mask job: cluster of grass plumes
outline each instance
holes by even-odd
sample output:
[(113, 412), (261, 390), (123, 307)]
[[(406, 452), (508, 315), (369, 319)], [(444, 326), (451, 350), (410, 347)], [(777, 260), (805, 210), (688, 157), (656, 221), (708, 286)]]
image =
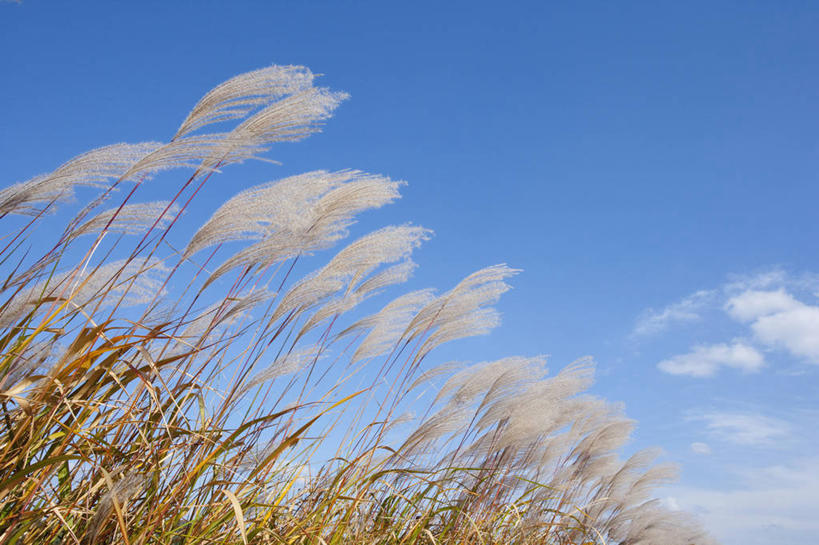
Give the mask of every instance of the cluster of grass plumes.
[[(686, 516), (665, 509), (651, 497), (652, 488), (672, 477), (673, 469), (652, 463), (657, 453), (642, 451), (623, 461), (617, 455), (633, 427), (619, 407), (584, 393), (593, 378), (592, 365), (583, 359), (550, 376), (543, 357), (515, 357), (469, 366), (450, 363), (431, 367), (429, 354), (443, 343), (489, 332), (499, 321), (493, 306), (517, 271), (500, 264), (473, 273), (445, 292), (413, 291), (378, 304), (376, 313), (362, 310), (413, 273), (412, 252), (430, 233), (414, 225), (385, 226), (322, 258), (345, 237), (357, 213), (387, 204), (399, 197), (400, 182), (356, 171), (315, 171), (246, 189), (217, 209), (184, 246), (177, 249), (168, 236), (201, 187), (226, 165), (261, 156), (276, 142), (300, 140), (316, 130), (346, 96), (314, 85), (314, 75), (305, 68), (275, 66), (235, 77), (204, 95), (168, 143), (119, 144), (88, 152), (45, 174), (0, 191), (2, 292), (0, 310), (0, 544), (119, 543), (133, 544), (298, 543), (536, 543), (705, 544), (711, 540)], [(48, 215), (80, 191), (97, 191), (47, 247), (34, 232)], [(168, 201), (139, 203), (140, 190), (150, 177), (169, 169), (188, 170)], [(435, 399), (422, 406), (418, 394), (440, 384)], [(321, 265), (308, 275), (294, 272), (317, 259)], [(202, 132), (209, 125), (230, 126), (221, 132)], [(421, 407), (422, 417), (406, 414)]]

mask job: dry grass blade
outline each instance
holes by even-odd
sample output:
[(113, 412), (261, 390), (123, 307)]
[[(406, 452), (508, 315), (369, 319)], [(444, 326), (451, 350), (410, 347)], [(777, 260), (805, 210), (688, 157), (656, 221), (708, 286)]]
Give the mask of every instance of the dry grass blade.
[(243, 543), (247, 545), (248, 543), (245, 519), (239, 500), (233, 492), (227, 489), (223, 489), (222, 491), (228, 498), (231, 504), (235, 514), (237, 523)]

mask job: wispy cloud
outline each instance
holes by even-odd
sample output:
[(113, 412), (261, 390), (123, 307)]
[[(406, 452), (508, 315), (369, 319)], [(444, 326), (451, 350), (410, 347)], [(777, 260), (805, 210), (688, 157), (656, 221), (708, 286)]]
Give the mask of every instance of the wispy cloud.
[(749, 290), (753, 290), (766, 289), (775, 286), (782, 286), (793, 282), (793, 279), (782, 268), (773, 268), (769, 270), (752, 274), (744, 274), (740, 275), (736, 274), (729, 275), (729, 281), (722, 287), (727, 293), (734, 293)]
[(693, 414), (688, 418), (691, 420), (704, 422), (706, 430), (715, 439), (743, 446), (767, 446), (789, 437), (791, 433), (791, 427), (789, 423), (779, 419), (755, 413), (725, 412), (708, 412), (699, 414)]
[(747, 373), (759, 371), (765, 364), (764, 357), (758, 350), (739, 341), (729, 344), (724, 343), (705, 346), (696, 346), (688, 353), (674, 356), (660, 362), (657, 366), (661, 371), (675, 375), (685, 375), (700, 378), (711, 377), (722, 367), (735, 368)]
[(705, 443), (701, 442), (693, 442), (690, 446), (690, 450), (694, 453), (700, 455), (711, 455), (712, 451), (709, 445)]
[(694, 321), (700, 319), (700, 311), (712, 302), (716, 294), (715, 290), (700, 290), (658, 311), (653, 309), (646, 310), (638, 319), (632, 332), (632, 336), (638, 337), (656, 334), (665, 330), (675, 323)]

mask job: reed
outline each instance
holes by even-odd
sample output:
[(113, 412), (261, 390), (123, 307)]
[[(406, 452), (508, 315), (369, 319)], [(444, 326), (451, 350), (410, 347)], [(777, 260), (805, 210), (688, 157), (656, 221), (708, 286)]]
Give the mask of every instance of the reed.
[[(430, 354), (442, 344), (489, 332), (500, 320), (493, 307), (518, 271), (499, 264), (474, 272), (440, 295), (431, 289), (401, 293), (398, 287), (415, 269), (410, 254), (431, 235), (427, 229), (411, 225), (387, 226), (340, 247), (357, 215), (397, 200), (401, 183), (359, 171), (314, 171), (245, 189), (213, 212), (183, 247), (176, 248), (169, 236), (201, 187), (233, 163), (263, 157), (275, 143), (300, 140), (315, 132), (347, 95), (316, 86), (316, 77), (303, 66), (272, 66), (234, 77), (201, 98), (167, 142), (117, 144), (79, 155), (53, 171), (0, 190), (2, 298), (0, 302), (0, 544), (307, 544), (375, 543), (392, 544), (709, 544), (713, 541), (686, 515), (664, 509), (650, 493), (673, 477), (673, 468), (652, 463), (658, 453), (644, 450), (624, 460), (618, 455), (634, 427), (620, 407), (585, 393), (593, 380), (593, 363), (583, 359), (549, 375), (544, 357), (513, 357), (472, 365), (430, 365)], [(184, 172), (164, 202), (138, 202), (143, 186), (162, 171)], [(57, 207), (65, 228), (50, 245), (36, 230)], [(78, 210), (65, 209), (80, 192), (87, 204)], [(370, 298), (381, 299), (380, 310), (367, 313)], [(319, 264), (311, 274), (297, 272), (310, 263)], [(422, 404), (421, 389), (438, 394)]]

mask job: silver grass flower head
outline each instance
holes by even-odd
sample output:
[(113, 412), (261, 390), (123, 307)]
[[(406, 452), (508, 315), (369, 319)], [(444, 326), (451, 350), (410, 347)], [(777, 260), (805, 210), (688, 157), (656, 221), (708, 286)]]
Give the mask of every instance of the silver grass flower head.
[[(552, 468), (553, 464), (561, 459), (567, 459), (575, 446), (586, 434), (602, 426), (612, 418), (612, 408), (610, 404), (598, 398), (586, 394), (576, 397), (564, 400), (557, 409), (549, 414), (537, 414), (537, 419), (542, 427), (539, 431), (524, 427), (511, 427), (509, 440), (514, 440), (516, 435), (521, 433), (543, 439), (536, 439), (539, 443), (538, 451), (533, 453), (533, 465), (543, 471)], [(504, 444), (506, 440), (500, 439), (497, 444)]]
[(620, 514), (608, 533), (617, 541), (630, 545), (647, 545), (658, 543), (673, 545), (689, 545), (693, 543), (700, 545), (710, 545), (715, 542), (705, 533), (691, 516), (679, 511), (670, 511), (662, 507), (658, 500), (652, 500), (636, 507), (625, 511)]
[(240, 193), (221, 206), (195, 234), (185, 251), (186, 257), (207, 247), (235, 240), (261, 240), (235, 254), (214, 271), (209, 282), (240, 266), (269, 265), (288, 258), (306, 254), (328, 247), (345, 236), (355, 214), (365, 209), (383, 206), (399, 197), (398, 190), (400, 184), (383, 177), (369, 175), (356, 171), (343, 171), (332, 173), (316, 171), (287, 178), (274, 183), (260, 185)]
[(410, 385), (407, 389), (407, 392), (411, 391), (423, 384), (428, 382), (441, 375), (446, 374), (462, 366), (462, 363), (455, 361), (447, 362), (427, 370), (420, 374)]
[(175, 336), (178, 345), (171, 351), (171, 355), (177, 355), (186, 351), (205, 341), (211, 335), (228, 327), (257, 305), (274, 297), (276, 293), (262, 289), (257, 289), (242, 295), (215, 302), (204, 309), (194, 318), (188, 322), (181, 334)]
[(268, 67), (241, 74), (218, 85), (201, 98), (182, 123), (173, 139), (179, 138), (208, 124), (242, 118), (258, 107), (264, 105), (277, 98), (303, 90), (312, 86), (314, 77), (310, 70), (301, 66), (273, 66)]
[[(584, 434), (573, 427), (574, 419), (583, 416), (589, 409), (596, 411), (596, 399), (587, 396), (567, 397), (576, 394), (576, 389), (567, 389), (553, 378), (544, 380), (536, 378), (544, 371), (534, 366), (529, 369), (524, 368), (508, 370), (496, 380), (492, 388), (487, 392), (481, 405), (484, 411), (476, 420), (475, 430), (488, 430), (491, 439), (477, 441), (468, 448), (479, 454), (487, 455), (491, 452), (521, 452), (522, 456), (517, 462), (520, 467), (530, 467), (535, 470), (542, 471), (558, 458), (566, 456), (570, 449)], [(527, 385), (527, 377), (530, 373), (535, 383)]]
[(140, 262), (121, 260), (100, 266), (82, 274), (74, 274), (74, 270), (57, 274), (15, 295), (0, 311), (0, 327), (8, 327), (23, 317), (47, 299), (57, 298), (61, 301), (71, 299), (71, 309), (88, 307), (92, 301), (104, 296), (103, 300), (98, 301), (100, 308), (104, 308), (118, 302), (122, 298), (121, 306), (127, 307), (144, 303), (157, 296), (160, 291), (162, 284), (160, 277), (167, 269), (159, 259), (152, 258), (146, 262)]
[(454, 390), (450, 402), (459, 405), (463, 405), (471, 402), (481, 394), (491, 389), (495, 382), (512, 370), (521, 370), (525, 373), (536, 372), (541, 372), (546, 360), (545, 356), (527, 357), (513, 356), (489, 362), (478, 363), (453, 375), (443, 386), (436, 397), (435, 402), (439, 401), (450, 392)]
[(635, 482), (649, 466), (660, 454), (659, 449), (644, 449), (635, 453), (622, 463), (621, 467), (606, 477), (605, 481), (601, 483), (599, 490), (598, 495), (607, 498), (611, 498), (623, 504), (625, 500), (625, 496), (633, 487)]
[(565, 414), (566, 400), (571, 397), (587, 389), (593, 381), (593, 364), (589, 359), (581, 363), (570, 365), (554, 377), (537, 380), (526, 385), (513, 396), (498, 396), (490, 400), (484, 413), (477, 423), (477, 429), (485, 429), (502, 420), (507, 421), (500, 444), (504, 446), (533, 438), (542, 433), (549, 433), (565, 425), (567, 420), (577, 415)]
[(650, 494), (655, 488), (675, 482), (679, 476), (679, 468), (674, 464), (666, 463), (653, 466), (647, 469), (638, 477), (634, 481), (628, 492), (627, 497), (624, 503), (635, 503), (647, 500), (650, 496)]
[(498, 400), (505, 400), (518, 395), (522, 389), (546, 375), (548, 371), (546, 366), (547, 356), (541, 355), (533, 357), (515, 357), (509, 358), (506, 368), (492, 383), (481, 402), (480, 409), (490, 406)]
[(586, 459), (594, 457), (622, 447), (629, 439), (633, 430), (635, 425), (634, 421), (624, 418), (613, 418), (608, 422), (582, 439), (571, 453), (571, 457), (578, 459)]
[(310, 87), (275, 102), (245, 120), (230, 133), (235, 141), (256, 145), (264, 145), (285, 141), (298, 141), (320, 130), (320, 122), (330, 117), (337, 106), (349, 96), (344, 92), (332, 92), (327, 89)]
[(351, 363), (384, 355), (388, 353), (401, 340), (401, 336), (409, 322), (421, 307), (429, 303), (433, 296), (431, 290), (418, 290), (399, 297), (388, 304), (377, 313), (360, 320), (342, 332), (339, 336), (347, 335), (356, 332), (370, 330), (359, 344), (351, 359)]
[(563, 458), (569, 450), (576, 442), (578, 438), (576, 433), (569, 430), (564, 432), (549, 435), (540, 446), (537, 453), (537, 457), (533, 462), (536, 468), (542, 472), (547, 473), (555, 469), (554, 464), (559, 460)]
[(351, 310), (361, 303), (367, 297), (354, 292), (348, 292), (340, 296), (332, 298), (320, 306), (306, 321), (297, 335), (297, 339), (304, 335), (326, 320), (339, 316)]
[(266, 368), (254, 375), (240, 390), (240, 396), (253, 388), (278, 377), (295, 373), (299, 371), (309, 364), (315, 361), (319, 357), (321, 350), (321, 346), (313, 344), (307, 347), (292, 351), (276, 359)]
[(417, 266), (415, 262), (408, 258), (401, 263), (392, 266), (368, 278), (356, 287), (353, 293), (360, 297), (365, 297), (378, 294), (384, 289), (388, 287), (406, 282), (412, 275)]
[(317, 305), (334, 294), (347, 288), (352, 288), (368, 274), (380, 265), (393, 263), (408, 258), (413, 249), (429, 237), (429, 231), (418, 226), (405, 225), (382, 228), (355, 241), (342, 250), (324, 267), (293, 286), (281, 300), (271, 319), (272, 322), (291, 312), (302, 312)]
[(415, 421), (416, 417), (415, 413), (411, 411), (407, 411), (389, 420), (384, 428), (385, 433), (403, 425), (407, 424), (411, 422)]
[(338, 334), (339, 338), (340, 337), (371, 330), (377, 327), (381, 324), (385, 324), (405, 318), (408, 322), (418, 311), (418, 310), (430, 302), (434, 297), (434, 291), (431, 289), (422, 289), (405, 294), (396, 298), (382, 308), (379, 312), (361, 319), (354, 323)]
[(342, 183), (343, 177), (323, 171), (314, 171), (251, 187), (237, 194), (221, 205), (193, 236), (186, 249), (185, 254), (190, 255), (210, 246), (235, 240), (259, 239), (278, 231), (299, 232), (306, 230), (310, 225), (305, 225), (304, 214), (323, 194)]
[(135, 144), (116, 144), (96, 149), (82, 154), (68, 161), (49, 174), (44, 174), (16, 184), (0, 191), (0, 214), (12, 213), (30, 215), (35, 215), (41, 212), (45, 205), (55, 202), (65, 202), (73, 197), (75, 188), (82, 186), (97, 187), (104, 186), (112, 180), (127, 179), (126, 175), (133, 165), (160, 147), (161, 143), (151, 142)]
[(612, 452), (607, 452), (582, 460), (578, 460), (567, 468), (573, 472), (571, 475), (570, 480), (584, 486), (591, 482), (598, 481), (606, 476), (611, 474), (619, 465), (619, 460), (617, 455)]
[(418, 350), (417, 359), (419, 361), (438, 346), (458, 339), (489, 334), (494, 329), (500, 325), (500, 314), (493, 308), (480, 308), (458, 316), (454, 316), (447, 320), (440, 320), (437, 326)]
[(69, 234), (72, 239), (83, 235), (100, 232), (107, 227), (107, 231), (129, 234), (137, 234), (146, 231), (156, 223), (156, 228), (163, 229), (179, 211), (180, 207), (175, 204), (171, 205), (170, 201), (156, 201), (152, 202), (132, 204), (103, 211), (81, 225)]
[(55, 349), (54, 343), (50, 341), (39, 341), (30, 344), (21, 350), (15, 349), (5, 354), (4, 357), (12, 356), (11, 361), (5, 372), (0, 374), (0, 389), (7, 390), (25, 378), (35, 374), (50, 357)]
[(445, 435), (457, 433), (463, 431), (469, 421), (471, 414), (467, 406), (455, 406), (447, 405), (421, 423), (416, 430), (411, 433), (398, 450), (408, 456), (422, 452), (427, 447)]
[(434, 327), (440, 327), (450, 321), (455, 320), (484, 307), (494, 304), (502, 294), (509, 290), (510, 286), (504, 282), (505, 279), (520, 272), (503, 264), (482, 269), (471, 274), (464, 279), (450, 291), (442, 295), (421, 310), (408, 326), (406, 335), (411, 338), (426, 334)]
[(94, 515), (89, 524), (90, 535), (96, 536), (101, 524), (110, 514), (114, 506), (114, 500), (121, 507), (132, 498), (142, 492), (146, 483), (146, 476), (135, 472), (129, 471), (122, 478), (115, 482), (112, 488), (106, 492), (98, 502)]
[(378, 208), (400, 198), (399, 187), (404, 184), (382, 176), (371, 175), (357, 171), (341, 171), (338, 175), (347, 173), (349, 177), (345, 182), (330, 190), (305, 210), (301, 211), (305, 226), (300, 232), (312, 235), (319, 240), (328, 239), (330, 243), (338, 239), (346, 237), (348, 233), (347, 228), (354, 223), (355, 215), (365, 210)]
[(405, 224), (407, 225), (385, 227), (364, 236), (350, 244), (333, 257), (324, 269), (326, 274), (349, 279), (351, 286), (355, 286), (377, 267), (407, 259), (415, 248), (419, 247), (421, 243), (429, 239), (431, 231), (422, 227)]
[(256, 157), (267, 149), (257, 142), (237, 138), (231, 133), (197, 135), (181, 138), (162, 145), (133, 164), (122, 176), (126, 180), (138, 181), (148, 179), (162, 171), (182, 168), (195, 169), (199, 172), (213, 172), (220, 166), (237, 163)]
[(301, 336), (322, 322), (332, 317), (341, 315), (351, 310), (367, 298), (376, 294), (376, 291), (391, 285), (404, 282), (409, 278), (417, 264), (408, 259), (403, 263), (390, 267), (366, 280), (355, 291), (348, 291), (343, 295), (330, 300), (317, 310), (307, 321), (298, 335)]

